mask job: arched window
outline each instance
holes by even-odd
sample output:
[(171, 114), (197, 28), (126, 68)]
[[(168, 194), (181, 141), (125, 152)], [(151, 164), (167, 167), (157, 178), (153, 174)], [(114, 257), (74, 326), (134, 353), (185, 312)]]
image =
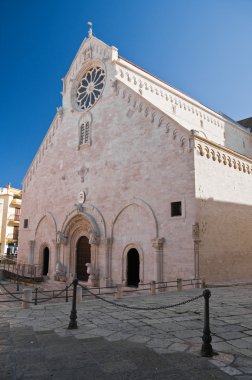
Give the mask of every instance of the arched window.
[(86, 144), (90, 145), (90, 122), (88, 121), (84, 121), (86, 122), (81, 123), (80, 128), (80, 140), (79, 144), (81, 145)]

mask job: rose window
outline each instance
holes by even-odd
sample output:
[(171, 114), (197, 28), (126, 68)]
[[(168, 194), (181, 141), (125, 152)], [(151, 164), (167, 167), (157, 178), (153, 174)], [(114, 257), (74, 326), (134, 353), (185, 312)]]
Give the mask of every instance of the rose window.
[(89, 108), (94, 105), (100, 96), (103, 90), (105, 81), (105, 71), (100, 67), (93, 67), (86, 72), (80, 81), (79, 86), (78, 84), (76, 95), (78, 108), (84, 110)]

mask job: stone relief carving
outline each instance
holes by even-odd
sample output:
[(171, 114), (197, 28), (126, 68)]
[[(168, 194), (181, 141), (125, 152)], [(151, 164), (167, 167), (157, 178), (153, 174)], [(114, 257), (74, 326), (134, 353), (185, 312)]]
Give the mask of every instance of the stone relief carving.
[[(127, 81), (133, 83), (136, 91), (142, 93), (143, 87), (146, 91), (150, 91), (160, 97), (165, 98), (166, 101), (173, 103), (178, 106), (185, 111), (193, 113), (198, 118), (203, 118), (210, 123), (218, 126), (219, 127), (223, 128), (223, 121), (218, 119), (219, 118), (214, 117), (206, 112), (201, 110), (197, 105), (190, 103), (178, 98), (173, 94), (157, 85), (152, 84), (148, 79), (143, 84), (141, 76), (134, 73), (127, 69), (121, 68), (119, 70), (119, 74), (122, 79), (127, 77)], [(175, 108), (174, 111), (175, 113)]]
[(83, 166), (77, 171), (77, 173), (80, 177), (82, 183), (84, 183), (85, 179), (85, 178), (87, 175), (89, 171), (89, 167), (88, 169), (85, 165), (81, 165)]
[(60, 231), (58, 231), (56, 237), (56, 243), (58, 244), (62, 244), (66, 245), (67, 243), (67, 236), (63, 236), (65, 235)]
[(92, 230), (90, 233), (89, 242), (89, 244), (99, 245), (100, 241), (100, 237), (98, 233), (96, 231)]

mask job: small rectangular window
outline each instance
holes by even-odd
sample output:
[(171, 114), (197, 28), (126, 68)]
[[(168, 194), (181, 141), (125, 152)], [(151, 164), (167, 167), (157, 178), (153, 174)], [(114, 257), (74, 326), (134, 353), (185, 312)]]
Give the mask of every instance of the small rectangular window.
[(177, 202), (172, 202), (171, 205), (171, 217), (180, 216), (182, 215), (182, 212), (181, 201)]
[(28, 219), (24, 219), (23, 228), (28, 228)]

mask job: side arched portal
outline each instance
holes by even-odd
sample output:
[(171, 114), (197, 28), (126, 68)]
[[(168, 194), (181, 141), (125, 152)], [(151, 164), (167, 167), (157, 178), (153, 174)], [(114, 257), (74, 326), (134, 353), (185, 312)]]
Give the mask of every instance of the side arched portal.
[(47, 247), (45, 247), (43, 251), (43, 275), (46, 276), (48, 275), (49, 269), (49, 248)]
[(127, 256), (127, 286), (138, 287), (138, 285), (140, 281), (139, 275), (140, 263), (139, 255), (138, 251), (134, 248), (132, 248), (128, 251)]
[(91, 263), (91, 247), (89, 243), (89, 239), (85, 236), (81, 236), (78, 240), (77, 242), (76, 249), (76, 271), (78, 280), (84, 281), (88, 281), (88, 276), (86, 263)]

